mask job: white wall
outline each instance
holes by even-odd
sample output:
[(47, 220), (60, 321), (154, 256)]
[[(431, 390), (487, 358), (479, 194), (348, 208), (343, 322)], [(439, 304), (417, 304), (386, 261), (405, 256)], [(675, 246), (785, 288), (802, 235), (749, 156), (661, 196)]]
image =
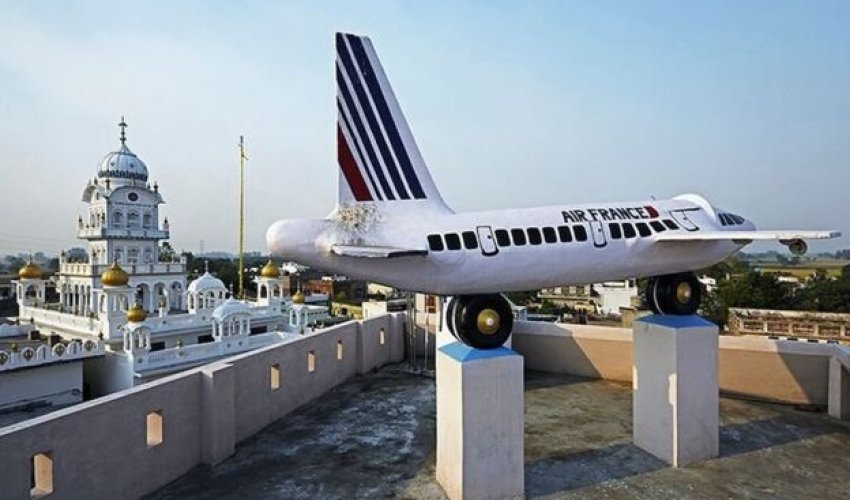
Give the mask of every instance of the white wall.
[[(198, 464), (219, 462), (233, 452), (235, 444), (351, 377), (389, 363), (401, 361), (404, 353), (403, 314), (394, 314), (332, 327), (285, 344), (274, 345), (171, 376), (0, 429), (0, 498), (29, 498), (32, 458), (35, 453), (51, 453), (53, 460), (53, 499), (97, 499), (136, 498), (153, 491), (176, 479)], [(148, 447), (146, 440), (146, 415), (154, 410), (162, 412), (164, 439), (160, 446)], [(279, 366), (281, 386), (276, 390), (271, 389), (271, 365)], [(308, 352), (315, 355), (315, 371), (309, 372), (307, 365)], [(340, 340), (344, 343), (342, 360), (337, 359), (337, 347)], [(385, 344), (380, 344), (379, 331), (384, 328)]]
[(83, 366), (81, 361), (40, 366), (36, 369), (27, 369), (4, 372), (0, 378), (0, 410), (23, 405), (29, 403), (46, 402), (51, 404), (60, 405), (70, 404), (82, 401), (82, 395)]

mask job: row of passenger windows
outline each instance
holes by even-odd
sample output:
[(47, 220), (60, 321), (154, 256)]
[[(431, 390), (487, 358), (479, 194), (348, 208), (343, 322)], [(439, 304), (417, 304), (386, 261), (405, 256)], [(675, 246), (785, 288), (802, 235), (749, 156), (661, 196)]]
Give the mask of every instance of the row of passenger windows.
[[(497, 229), (494, 234), (499, 247), (534, 245), (557, 243), (583, 242), (588, 240), (587, 229), (582, 225), (571, 226), (563, 225), (558, 227)], [(625, 223), (609, 223), (609, 230), (611, 239), (634, 238), (639, 235), (644, 238), (652, 235), (653, 231), (660, 233), (669, 230), (678, 230), (679, 228), (675, 222), (669, 219), (664, 219), (647, 222)], [(477, 236), (474, 231), (466, 231), (459, 233), (435, 234), (427, 235), (430, 251), (457, 250), (463, 248), (474, 251), (479, 246)]]
[(729, 213), (718, 213), (718, 218), (720, 221), (722, 226), (736, 225), (740, 225), (744, 223), (745, 219), (737, 215)]
[(660, 220), (654, 220), (647, 223), (645, 222), (630, 223), (626, 222), (622, 223), (609, 223), (609, 232), (612, 239), (619, 239), (624, 238), (629, 239), (634, 238), (639, 235), (641, 237), (647, 237), (652, 235), (653, 230), (658, 233), (668, 230), (678, 230), (679, 228), (674, 221), (667, 219)]
[[(495, 234), (496, 241), (499, 247), (532, 245), (539, 245), (544, 242), (549, 243), (568, 243), (574, 241), (582, 242), (588, 240), (588, 233), (584, 226), (576, 226), (572, 227), (564, 225), (565, 226), (539, 228), (533, 227), (528, 228), (496, 229)], [(448, 233), (444, 235), (432, 234), (427, 237), (430, 251), (457, 250), (463, 248), (473, 250), (478, 248), (478, 240), (474, 231), (465, 231), (459, 234), (455, 233)]]

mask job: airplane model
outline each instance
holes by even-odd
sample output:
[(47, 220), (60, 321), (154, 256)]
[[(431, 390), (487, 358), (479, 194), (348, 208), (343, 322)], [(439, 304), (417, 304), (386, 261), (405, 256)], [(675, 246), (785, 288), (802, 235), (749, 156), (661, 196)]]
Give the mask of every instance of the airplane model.
[(571, 284), (649, 277), (646, 298), (656, 314), (693, 315), (701, 302), (701, 286), (693, 271), (716, 264), (755, 240), (777, 240), (799, 256), (807, 251), (806, 239), (823, 239), (841, 236), (837, 231), (759, 231), (752, 222), (736, 214), (714, 206), (698, 195), (686, 194), (669, 199), (455, 213), (444, 202), (428, 170), (373, 47), (368, 37), (340, 33), (336, 35), (337, 135), (339, 174), (338, 206), (325, 218), (278, 220), (267, 229), (266, 240), (270, 251), (277, 256), (316, 268), (407, 290), (452, 297), (447, 308), (447, 325), (455, 337), (476, 349), (500, 347), (510, 335), (514, 323), (510, 304), (500, 293)]

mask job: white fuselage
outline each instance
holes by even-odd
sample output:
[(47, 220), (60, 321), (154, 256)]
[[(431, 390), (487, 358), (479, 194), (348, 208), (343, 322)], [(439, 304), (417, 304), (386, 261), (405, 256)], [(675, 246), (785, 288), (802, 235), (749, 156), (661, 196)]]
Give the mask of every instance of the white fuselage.
[[(384, 213), (374, 212), (358, 215), (367, 219), (352, 225), (351, 216), (344, 223), (337, 210), (325, 220), (281, 220), (270, 226), (267, 235), (268, 247), (275, 255), (325, 271), (380, 283), (406, 290), (443, 295), (479, 294), (538, 289), (553, 286), (652, 276), (702, 269), (721, 261), (746, 245), (747, 241), (699, 241), (657, 242), (656, 235), (670, 231), (680, 232), (721, 231), (727, 229), (718, 220), (716, 210), (703, 199), (693, 194), (667, 200), (592, 204), (449, 214)], [(427, 254), (388, 258), (370, 258), (335, 255), (330, 246), (339, 244), (422, 250), (428, 250)], [(735, 230), (755, 230), (752, 223), (739, 217)], [(453, 233), (460, 242), (460, 249), (448, 249), (456, 242)]]

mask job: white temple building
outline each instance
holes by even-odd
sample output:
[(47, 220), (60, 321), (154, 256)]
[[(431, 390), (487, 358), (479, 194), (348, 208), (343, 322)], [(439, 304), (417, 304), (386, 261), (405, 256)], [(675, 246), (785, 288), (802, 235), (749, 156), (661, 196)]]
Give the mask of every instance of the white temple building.
[(91, 394), (97, 395), (128, 387), (164, 374), (211, 361), (216, 358), (287, 340), (297, 334), (309, 333), (317, 321), (329, 316), (327, 307), (304, 304), (303, 295), (285, 296), (281, 271), (270, 259), (255, 280), (258, 292), (256, 301), (236, 300), (221, 281), (208, 271), (186, 286), (186, 258), (177, 257), (166, 241), (170, 234), (168, 219), (158, 210), (164, 201), (157, 183), (150, 184), (147, 165), (127, 147), (126, 124), (122, 118), (119, 149), (107, 154), (98, 165), (96, 176), (87, 182), (82, 195), (87, 210), (77, 220), (79, 238), (87, 242), (87, 253), (83, 258), (60, 255), (58, 274), (52, 277), (59, 295), (58, 303), (47, 303), (46, 288), (49, 281), (43, 278), (41, 269), (30, 260), (19, 272), (19, 279), (14, 281), (21, 322), (32, 325), (44, 335), (56, 334), (67, 340), (92, 341), (105, 346), (106, 355), (92, 362), (87, 371)]

